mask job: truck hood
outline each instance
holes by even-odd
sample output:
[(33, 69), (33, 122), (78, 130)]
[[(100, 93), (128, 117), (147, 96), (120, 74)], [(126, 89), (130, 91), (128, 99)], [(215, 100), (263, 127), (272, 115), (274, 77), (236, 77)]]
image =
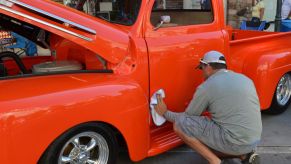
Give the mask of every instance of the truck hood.
[(129, 40), (128, 33), (122, 30), (118, 26), (78, 11), (49, 0), (0, 0), (0, 13), (19, 20), (33, 25), (62, 37), (75, 43), (99, 55), (109, 62), (114, 63), (119, 63), (126, 56)]

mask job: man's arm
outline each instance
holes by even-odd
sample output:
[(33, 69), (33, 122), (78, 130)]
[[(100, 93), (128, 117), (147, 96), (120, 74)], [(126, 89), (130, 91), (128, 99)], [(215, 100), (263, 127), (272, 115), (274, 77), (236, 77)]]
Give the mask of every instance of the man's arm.
[(259, 9), (260, 15), (260, 20), (263, 20), (265, 8), (264, 2), (262, 1), (260, 2), (258, 3), (260, 3), (259, 5), (260, 11)]
[(194, 115), (199, 116), (201, 115), (203, 111), (205, 111), (209, 104), (209, 98), (208, 98), (206, 90), (204, 86), (202, 85), (200, 85), (197, 89), (193, 97), (193, 98), (188, 106), (185, 111), (186, 114), (189, 115)]
[(166, 120), (171, 122), (174, 123), (177, 119), (177, 118), (183, 114), (185, 113), (178, 113), (167, 110), (164, 114), (163, 116), (164, 116)]
[(204, 89), (203, 85), (200, 85), (195, 93), (193, 98), (190, 103), (185, 112), (179, 113), (169, 111), (161, 96), (157, 95), (158, 103), (155, 107), (156, 112), (160, 115), (165, 117), (166, 120), (171, 122), (175, 122), (178, 117), (184, 114), (200, 116), (203, 111), (207, 108), (209, 100), (207, 96), (205, 88)]
[(158, 101), (157, 105), (154, 106), (155, 109), (158, 114), (165, 117), (166, 120), (171, 122), (175, 122), (175, 121), (179, 116), (179, 115), (183, 113), (180, 113), (172, 112), (167, 109), (167, 106), (163, 100), (163, 98), (159, 95), (157, 95), (157, 101)]
[(260, 20), (263, 20), (264, 16), (265, 8), (261, 8), (260, 11)]
[(180, 113), (172, 112), (168, 110), (163, 115), (166, 119), (167, 120), (171, 122), (175, 122), (178, 117), (184, 114), (191, 115), (193, 115), (200, 116), (205, 109), (207, 108), (209, 99), (208, 99), (206, 91), (202, 84), (197, 89), (193, 97), (193, 98), (188, 106), (185, 111), (186, 112)]

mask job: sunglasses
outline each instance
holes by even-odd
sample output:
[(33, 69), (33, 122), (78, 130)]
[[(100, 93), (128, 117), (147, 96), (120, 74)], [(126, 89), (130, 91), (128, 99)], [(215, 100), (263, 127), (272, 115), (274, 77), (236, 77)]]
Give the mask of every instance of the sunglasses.
[(196, 69), (200, 69), (201, 70), (207, 66), (209, 64), (205, 62), (204, 62), (201, 58), (200, 63), (196, 68)]
[(208, 64), (201, 63), (199, 67), (200, 70), (204, 69)]

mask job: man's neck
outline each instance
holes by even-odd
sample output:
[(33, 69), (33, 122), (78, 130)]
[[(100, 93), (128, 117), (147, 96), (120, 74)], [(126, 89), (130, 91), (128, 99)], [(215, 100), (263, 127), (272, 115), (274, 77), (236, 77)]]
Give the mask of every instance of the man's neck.
[(221, 70), (223, 69), (216, 69), (212, 71), (209, 77), (210, 77)]
[(213, 70), (207, 78), (204, 79), (207, 80), (207, 79), (215, 74), (220, 71), (225, 70), (227, 69), (217, 69)]

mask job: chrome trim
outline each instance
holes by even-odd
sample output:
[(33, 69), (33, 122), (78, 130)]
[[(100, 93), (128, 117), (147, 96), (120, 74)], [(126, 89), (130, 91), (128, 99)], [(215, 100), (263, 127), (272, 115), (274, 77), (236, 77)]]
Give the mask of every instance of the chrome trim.
[(12, 7), (13, 5), (13, 3), (9, 2), (6, 0), (0, 0), (0, 4), (4, 5), (8, 7)]
[(9, 1), (23, 7), (34, 11), (45, 15), (58, 20), (76, 27), (81, 29), (92, 34), (95, 34), (96, 36), (96, 31), (87, 27), (84, 26), (71, 21), (58, 16), (45, 11), (34, 7), (19, 1), (15, 0), (6, 0)]
[(276, 91), (276, 98), (279, 105), (284, 106), (289, 102), (291, 95), (291, 76), (289, 74), (285, 74), (280, 80), (277, 86)]
[(91, 131), (85, 131), (74, 136), (67, 141), (62, 147), (61, 151), (58, 155), (58, 164), (65, 164), (70, 163), (77, 164), (90, 164), (106, 164), (109, 162), (110, 150), (109, 146), (106, 140), (101, 134)]
[(92, 41), (92, 39), (82, 35), (78, 34), (74, 32), (58, 26), (52, 24), (48, 22), (46, 22), (44, 21), (33, 17), (20, 12), (14, 10), (0, 5), (0, 9), (10, 12), (19, 16), (21, 16), (25, 18), (29, 19), (33, 21), (35, 21), (44, 25), (54, 28), (63, 32), (67, 33), (76, 37), (78, 37), (87, 41)]

